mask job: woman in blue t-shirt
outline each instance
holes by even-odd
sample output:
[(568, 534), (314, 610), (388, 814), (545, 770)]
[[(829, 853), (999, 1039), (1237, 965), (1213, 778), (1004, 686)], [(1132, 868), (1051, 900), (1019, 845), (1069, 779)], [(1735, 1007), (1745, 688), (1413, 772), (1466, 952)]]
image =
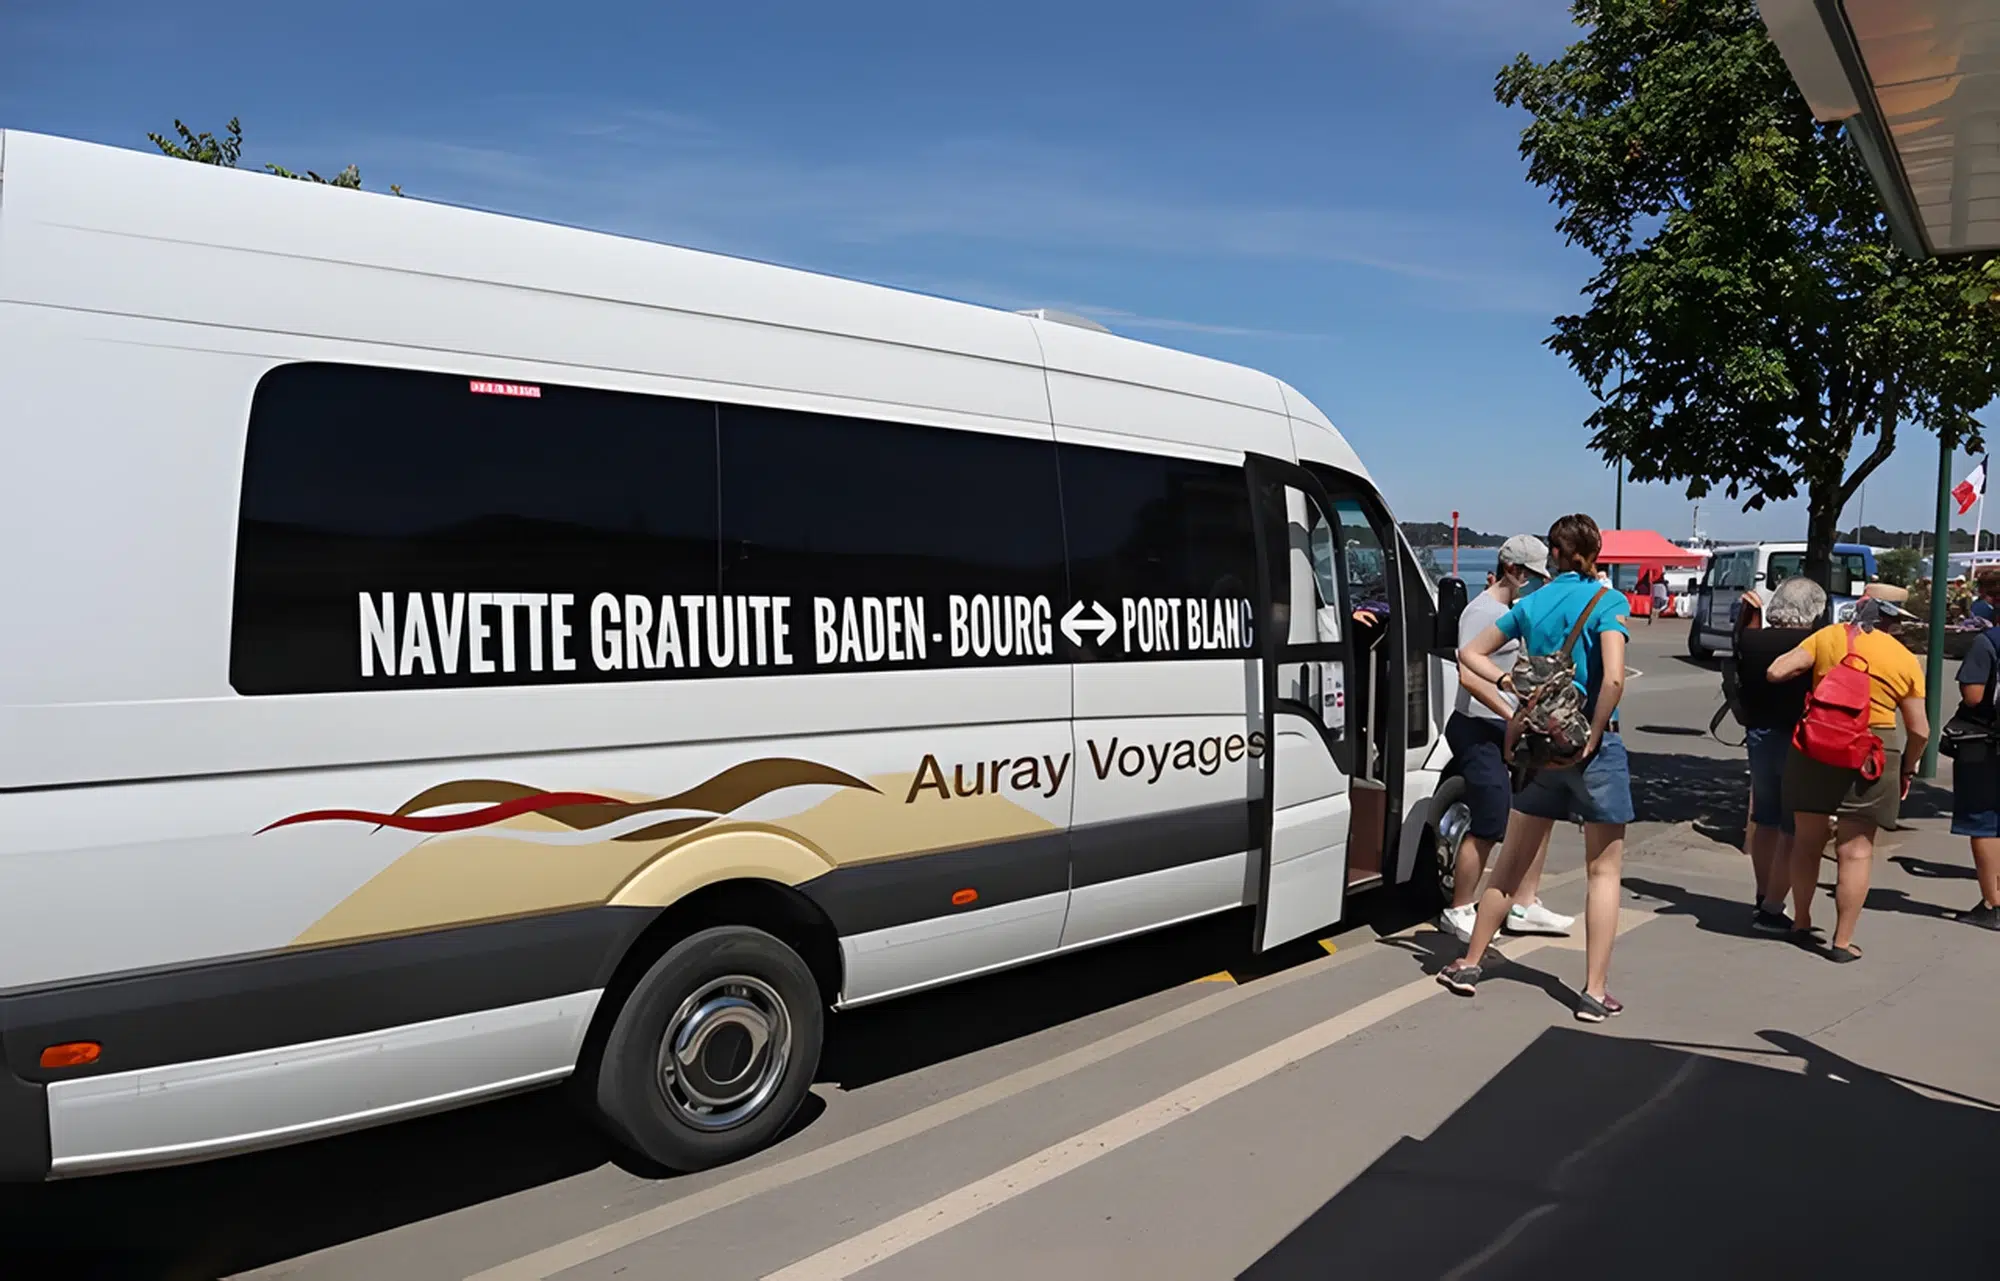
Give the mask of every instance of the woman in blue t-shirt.
[(1558, 653), (1582, 617), (1574, 657), (1590, 733), (1581, 757), (1543, 770), (1515, 796), (1499, 862), (1482, 897), (1467, 954), (1438, 973), (1439, 981), (1456, 994), (1474, 995), (1485, 950), (1505, 920), (1509, 903), (1536, 852), (1556, 822), (1574, 817), (1584, 822), (1588, 886), (1585, 918), (1586, 980), (1574, 1012), (1579, 1021), (1601, 1022), (1624, 1008), (1607, 991), (1608, 968), (1618, 920), (1625, 830), (1634, 817), (1627, 755), (1613, 717), (1623, 690), (1627, 603), (1624, 595), (1597, 582), (1596, 560), (1603, 542), (1597, 525), (1587, 514), (1561, 517), (1549, 532), (1553, 578), (1459, 650), (1458, 661), (1481, 679), (1508, 690), (1511, 675), (1494, 664), (1491, 655), (1509, 641), (1519, 641), (1528, 655)]

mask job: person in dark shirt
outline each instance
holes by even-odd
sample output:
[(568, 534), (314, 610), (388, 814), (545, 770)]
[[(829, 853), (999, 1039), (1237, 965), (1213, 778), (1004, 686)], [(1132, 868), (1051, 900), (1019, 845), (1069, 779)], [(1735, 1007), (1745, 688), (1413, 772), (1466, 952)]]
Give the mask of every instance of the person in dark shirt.
[(1808, 578), (1789, 578), (1773, 592), (1767, 607), (1755, 591), (1743, 595), (1734, 647), (1739, 686), (1739, 711), (1744, 723), (1751, 783), (1751, 805), (1746, 845), (1752, 864), (1757, 898), (1751, 928), (1763, 933), (1784, 934), (1792, 927), (1784, 912), (1784, 899), (1789, 889), (1789, 854), (1794, 819), (1782, 806), (1782, 778), (1792, 733), (1801, 717), (1812, 682), (1810, 673), (1776, 684), (1768, 679), (1768, 668), (1777, 657), (1799, 646), (1817, 626), (1828, 602), (1824, 589)]
[[(1962, 746), (1953, 764), (1953, 834), (1969, 837), (1981, 902), (1958, 916), (1961, 921), (2000, 931), (2000, 743), (1991, 742)], [(1961, 716), (1991, 725), (1995, 722), (1996, 683), (2000, 683), (2000, 631), (1989, 630), (1975, 639), (1957, 674), (1962, 699)], [(1986, 575), (1981, 576), (1982, 593), (1988, 585)]]
[(1978, 572), (1976, 580), (1977, 595), (1970, 608), (1970, 612), (1973, 617), (1990, 625), (1996, 624), (1996, 607), (2000, 607), (2000, 567), (1989, 567)]

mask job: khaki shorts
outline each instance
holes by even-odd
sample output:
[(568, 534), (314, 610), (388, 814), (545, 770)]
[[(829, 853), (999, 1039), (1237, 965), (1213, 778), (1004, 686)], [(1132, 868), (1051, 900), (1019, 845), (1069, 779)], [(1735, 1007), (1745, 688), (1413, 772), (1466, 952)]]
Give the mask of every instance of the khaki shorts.
[(1810, 814), (1865, 819), (1880, 828), (1893, 828), (1897, 822), (1900, 804), (1900, 774), (1902, 751), (1900, 746), (1885, 747), (1883, 773), (1872, 781), (1863, 779), (1859, 771), (1828, 765), (1810, 758), (1794, 746), (1790, 748), (1785, 765), (1782, 786), (1783, 807), (1789, 814)]

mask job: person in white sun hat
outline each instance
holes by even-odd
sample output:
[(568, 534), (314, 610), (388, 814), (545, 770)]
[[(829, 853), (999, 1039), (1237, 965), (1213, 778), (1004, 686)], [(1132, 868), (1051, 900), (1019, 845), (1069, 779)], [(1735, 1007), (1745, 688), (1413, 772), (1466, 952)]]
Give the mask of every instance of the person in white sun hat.
[[(1438, 926), (1462, 942), (1470, 942), (1479, 883), (1495, 846), (1504, 838), (1512, 803), (1512, 777), (1503, 753), (1507, 721), (1514, 711), (1514, 698), (1468, 671), (1462, 671), (1456, 706), (1445, 730), (1456, 768), (1465, 785), (1465, 802), (1470, 812), (1468, 829), (1456, 856), (1452, 903), (1439, 915)], [(1507, 539), (1500, 549), (1493, 583), (1466, 607), (1459, 622), (1459, 645), (1463, 647), (1545, 581), (1550, 551), (1541, 539), (1523, 533)], [(1575, 919), (1549, 910), (1537, 898), (1548, 846), (1546, 836), (1510, 907), (1505, 927), (1511, 932), (1562, 935), (1571, 930)], [(1511, 642), (1494, 656), (1504, 671), (1512, 664), (1518, 645)]]

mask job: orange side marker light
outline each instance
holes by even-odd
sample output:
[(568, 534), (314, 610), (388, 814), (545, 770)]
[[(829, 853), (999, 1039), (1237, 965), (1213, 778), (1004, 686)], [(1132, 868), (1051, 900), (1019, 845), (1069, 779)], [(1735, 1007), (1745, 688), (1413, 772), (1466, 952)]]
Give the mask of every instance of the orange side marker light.
[(95, 1062), (101, 1057), (101, 1043), (81, 1041), (52, 1045), (43, 1049), (39, 1058), (40, 1067), (47, 1069), (82, 1067)]
[(965, 906), (977, 901), (978, 893), (976, 889), (968, 888), (963, 888), (954, 892), (951, 897), (951, 903), (955, 906)]

